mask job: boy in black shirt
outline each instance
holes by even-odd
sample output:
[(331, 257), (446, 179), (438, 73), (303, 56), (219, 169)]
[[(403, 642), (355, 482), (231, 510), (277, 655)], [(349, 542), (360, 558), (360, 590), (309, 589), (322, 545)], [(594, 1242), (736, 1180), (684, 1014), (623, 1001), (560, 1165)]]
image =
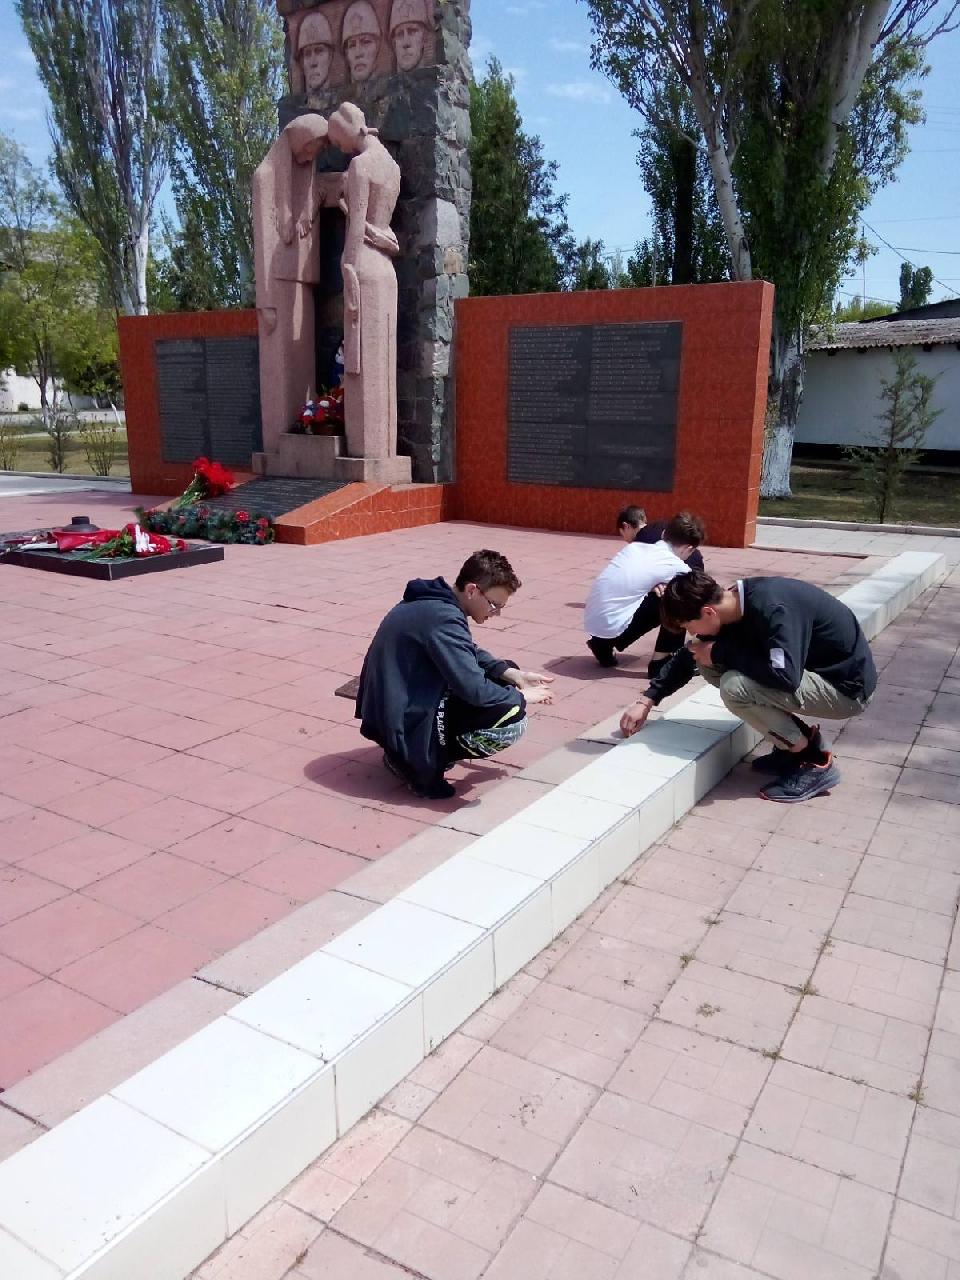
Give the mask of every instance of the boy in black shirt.
[(752, 762), (758, 771), (778, 775), (760, 793), (764, 798), (790, 803), (808, 799), (836, 785), (841, 775), (816, 726), (807, 723), (803, 716), (845, 719), (861, 714), (868, 704), (878, 681), (869, 647), (853, 611), (830, 594), (810, 584), (786, 578), (748, 578), (725, 589), (706, 573), (693, 572), (674, 579), (665, 589), (661, 603), (666, 622), (683, 627), (694, 638), (668, 662), (645, 695), (625, 711), (620, 726), (628, 736), (642, 728), (653, 705), (688, 682), (698, 667), (705, 680), (719, 689), (725, 707), (774, 741), (774, 751)]

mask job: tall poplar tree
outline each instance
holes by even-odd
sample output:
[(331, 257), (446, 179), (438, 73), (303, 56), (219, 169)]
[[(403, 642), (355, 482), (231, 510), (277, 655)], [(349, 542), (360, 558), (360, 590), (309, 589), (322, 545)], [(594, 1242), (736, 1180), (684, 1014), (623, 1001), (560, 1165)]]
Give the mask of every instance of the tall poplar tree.
[(147, 275), (150, 229), (156, 201), (166, 173), (168, 134), (157, 107), (165, 89), (159, 29), (159, 0), (17, 0), (17, 9), (51, 104), (49, 123), (55, 171), (68, 206), (97, 243), (114, 305), (122, 314), (145, 314), (148, 310)]

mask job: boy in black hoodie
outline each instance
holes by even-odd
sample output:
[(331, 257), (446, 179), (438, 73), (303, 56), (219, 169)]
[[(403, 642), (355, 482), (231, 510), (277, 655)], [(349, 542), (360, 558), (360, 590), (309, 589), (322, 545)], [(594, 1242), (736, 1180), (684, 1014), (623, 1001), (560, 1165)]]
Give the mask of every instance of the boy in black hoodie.
[(500, 614), (521, 583), (504, 555), (483, 549), (467, 558), (452, 588), (441, 578), (409, 581), (402, 601), (384, 617), (367, 652), (361, 673), (355, 714), (361, 721), (361, 734), (384, 748), (384, 764), (416, 794), (429, 799), (451, 798), (456, 790), (442, 775), (456, 759), (490, 757), (519, 739), (525, 728), (526, 703), (552, 702), (551, 676), (518, 670), (513, 662), (497, 659), (474, 644), (468, 619), (479, 625)]
[(785, 578), (746, 578), (724, 589), (708, 574), (694, 571), (669, 582), (661, 599), (664, 622), (687, 631), (694, 638), (666, 664), (642, 697), (624, 712), (620, 726), (627, 736), (641, 729), (652, 707), (687, 683), (697, 671), (719, 690), (725, 707), (775, 742), (773, 751), (753, 761), (755, 771), (776, 775), (759, 793), (766, 799), (789, 803), (807, 800), (837, 784), (841, 775), (816, 725), (809, 724), (802, 716), (846, 719), (863, 713), (873, 694), (878, 680), (869, 646), (853, 612), (833, 596), (812, 584)]

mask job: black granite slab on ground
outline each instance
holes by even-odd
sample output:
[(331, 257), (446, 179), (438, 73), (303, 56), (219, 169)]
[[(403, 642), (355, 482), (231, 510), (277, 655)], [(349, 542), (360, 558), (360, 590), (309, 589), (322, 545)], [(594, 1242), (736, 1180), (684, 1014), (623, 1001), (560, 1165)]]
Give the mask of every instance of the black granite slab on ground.
[(153, 573), (186, 568), (199, 564), (218, 562), (224, 560), (224, 547), (201, 543), (197, 544), (189, 543), (185, 551), (147, 557), (106, 557), (90, 560), (83, 549), (71, 552), (63, 552), (13, 547), (4, 549), (2, 538), (22, 535), (0, 535), (0, 563), (81, 577), (110, 581)]
[(200, 504), (214, 511), (233, 512), (243, 509), (253, 516), (265, 516), (274, 519), (336, 491), (344, 486), (344, 482), (300, 477), (271, 477), (257, 478), (239, 485), (224, 495)]

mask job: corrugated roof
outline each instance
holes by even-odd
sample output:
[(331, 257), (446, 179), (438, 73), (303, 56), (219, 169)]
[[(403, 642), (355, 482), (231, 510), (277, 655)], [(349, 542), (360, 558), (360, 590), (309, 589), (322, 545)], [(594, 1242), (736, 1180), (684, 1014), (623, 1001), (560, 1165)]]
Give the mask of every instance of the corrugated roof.
[(814, 331), (808, 343), (808, 350), (832, 350), (953, 344), (960, 342), (960, 316), (936, 319), (859, 322), (847, 322)]

